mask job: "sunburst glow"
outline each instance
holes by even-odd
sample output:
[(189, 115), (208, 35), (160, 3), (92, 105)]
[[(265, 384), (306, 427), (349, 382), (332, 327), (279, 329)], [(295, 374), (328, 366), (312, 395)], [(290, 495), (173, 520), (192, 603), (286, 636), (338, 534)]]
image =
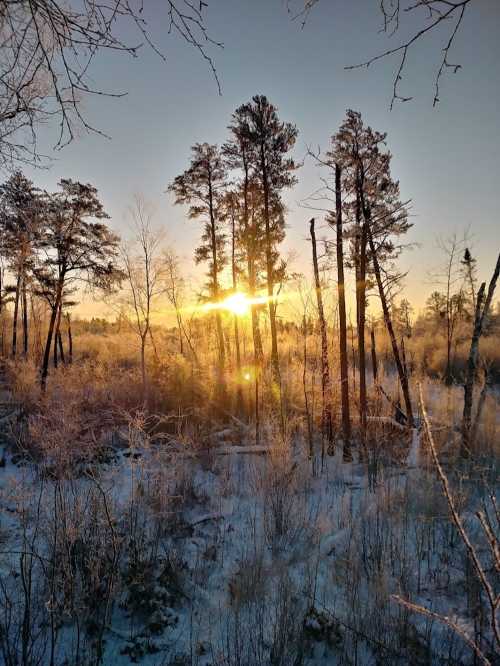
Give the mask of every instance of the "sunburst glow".
[(241, 292), (236, 292), (222, 301), (215, 303), (208, 303), (203, 306), (205, 311), (218, 309), (230, 312), (237, 316), (245, 316), (249, 314), (252, 305), (255, 305), (267, 303), (269, 299), (267, 296), (263, 296), (251, 297)]

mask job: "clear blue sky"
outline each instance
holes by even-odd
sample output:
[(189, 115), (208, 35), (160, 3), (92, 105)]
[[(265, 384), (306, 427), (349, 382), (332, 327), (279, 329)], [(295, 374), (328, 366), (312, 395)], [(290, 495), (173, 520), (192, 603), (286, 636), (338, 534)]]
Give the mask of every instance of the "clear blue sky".
[[(419, 307), (430, 289), (426, 272), (440, 262), (435, 237), (471, 228), (482, 277), (489, 276), (500, 248), (500, 216), (498, 208), (500, 137), (500, 3), (496, 0), (473, 1), (449, 59), (464, 66), (456, 75), (448, 74), (443, 81), (440, 106), (433, 110), (433, 83), (445, 34), (441, 33), (422, 41), (411, 54), (401, 92), (415, 97), (413, 101), (389, 109), (395, 60), (386, 60), (367, 69), (346, 72), (343, 66), (359, 62), (395, 43), (402, 35), (390, 38), (378, 32), (381, 24), (378, 0), (320, 0), (303, 31), (299, 23), (290, 21), (283, 0), (209, 0), (208, 25), (213, 37), (224, 42), (224, 50), (211, 49), (223, 87), (221, 97), (208, 68), (198, 54), (178, 37), (167, 35), (167, 18), (162, 0), (150, 0), (144, 9), (155, 41), (167, 56), (166, 63), (145, 46), (137, 60), (122, 54), (107, 54), (96, 60), (92, 75), (97, 88), (129, 92), (121, 99), (94, 97), (85, 100), (85, 112), (93, 124), (112, 136), (112, 140), (85, 134), (58, 153), (50, 171), (30, 173), (38, 185), (52, 190), (61, 176), (95, 183), (117, 232), (125, 229), (124, 214), (134, 192), (140, 192), (156, 204), (158, 222), (166, 227), (171, 244), (190, 261), (200, 230), (164, 192), (169, 182), (188, 165), (190, 146), (199, 140), (222, 144), (232, 110), (258, 92), (267, 95), (279, 108), (281, 118), (296, 123), (300, 133), (294, 156), (301, 161), (309, 145), (324, 149), (343, 118), (346, 108), (360, 109), (367, 123), (388, 134), (388, 144), (393, 154), (393, 175), (400, 180), (403, 197), (413, 199), (414, 228), (409, 239), (421, 245), (406, 254), (401, 265), (408, 270), (407, 295)], [(308, 160), (298, 174), (300, 184), (287, 194), (289, 230), (285, 250), (294, 249), (298, 256), (293, 269), (308, 272), (309, 248), (306, 239), (309, 212), (300, 208), (300, 201), (318, 187), (318, 171)], [(48, 152), (55, 141), (53, 129), (45, 129), (40, 148)]]

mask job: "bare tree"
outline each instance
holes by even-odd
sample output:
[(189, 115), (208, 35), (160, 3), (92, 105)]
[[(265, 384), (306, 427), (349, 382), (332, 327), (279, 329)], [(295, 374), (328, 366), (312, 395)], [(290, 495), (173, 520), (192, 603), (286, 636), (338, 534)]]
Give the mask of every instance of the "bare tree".
[[(461, 69), (461, 65), (450, 61), (450, 54), (458, 32), (463, 23), (466, 12), (472, 5), (476, 6), (479, 0), (380, 0), (379, 4), (383, 22), (381, 31), (391, 38), (401, 30), (408, 36), (395, 46), (381, 52), (360, 63), (344, 67), (349, 70), (369, 67), (378, 61), (388, 59), (393, 56), (397, 57), (397, 66), (394, 73), (392, 98), (390, 105), (391, 110), (396, 101), (406, 102), (412, 100), (412, 96), (405, 96), (400, 93), (400, 87), (408, 63), (410, 52), (431, 33), (437, 33), (444, 28), (445, 32), (443, 47), (439, 56), (437, 72), (434, 81), (434, 90), (433, 105), (436, 106), (440, 100), (440, 85), (442, 77), (448, 70), (455, 74)], [(301, 7), (297, 9), (295, 0), (287, 0), (287, 6), (294, 19), (299, 19), (305, 25), (310, 13), (321, 0), (300, 0)], [(408, 32), (405, 28), (405, 22), (413, 24)]]
[[(472, 332), (471, 343), (464, 386), (464, 405), (462, 425), (462, 453), (468, 455), (471, 443), (472, 417), (472, 409), (474, 385), (476, 377), (479, 354), (479, 342), (487, 320), (497, 282), (500, 272), (500, 256), (499, 254), (493, 274), (486, 293), (486, 282), (482, 283), (477, 294), (473, 334)], [(482, 415), (479, 408), (476, 421)], [(485, 378), (485, 388), (487, 383)]]
[(310, 219), (310, 229), (316, 297), (317, 301), (318, 317), (320, 327), (321, 341), (322, 384), (322, 437), (326, 439), (330, 448), (333, 441), (332, 404), (332, 398), (330, 376), (328, 344), (327, 326), (324, 312), (321, 282), (319, 272), (315, 227), (315, 218)]
[[(66, 2), (59, 0), (2, 0), (0, 6), (0, 166), (6, 166), (13, 161), (38, 163), (40, 156), (36, 147), (38, 130), (41, 123), (54, 119), (59, 123), (58, 148), (73, 140), (79, 127), (102, 134), (101, 130), (91, 125), (83, 114), (82, 103), (86, 96), (94, 95), (120, 96), (124, 93), (114, 93), (96, 88), (91, 76), (93, 60), (103, 52), (121, 52), (133, 57), (138, 56), (142, 43), (146, 43), (160, 55), (164, 57), (152, 41), (143, 2), (139, 0), (86, 0), (83, 4), (73, 0)], [(217, 73), (208, 48), (213, 45), (222, 46), (210, 37), (206, 27), (204, 11), (206, 3), (193, 3), (188, 0), (167, 0), (165, 7), (168, 17), (167, 32), (177, 34), (199, 52), (210, 68), (220, 89)], [(137, 42), (130, 35), (130, 25), (135, 28)]]
[(163, 292), (163, 286), (164, 266), (160, 252), (163, 235), (162, 230), (154, 227), (153, 220), (154, 215), (152, 207), (146, 202), (142, 196), (136, 195), (133, 206), (129, 210), (134, 235), (130, 244), (123, 244), (121, 249), (122, 267), (125, 277), (126, 285), (125, 295), (126, 303), (131, 313), (129, 320), (133, 329), (140, 339), (140, 354), (143, 400), (147, 406), (149, 396), (146, 357), (147, 342), (151, 335), (151, 319), (157, 299)]
[(341, 183), (342, 179), (342, 166), (336, 162), (335, 167), (335, 197), (336, 207), (334, 220), (336, 233), (336, 257), (337, 261), (340, 338), (341, 392), (344, 455), (348, 458), (350, 457), (350, 436), (351, 432), (350, 419), (348, 373), (347, 344), (347, 328), (345, 294), (344, 262), (343, 243), (343, 222), (342, 199)]
[(182, 309), (185, 297), (185, 281), (181, 274), (179, 264), (179, 258), (170, 248), (163, 253), (164, 272), (163, 279), (165, 295), (174, 309), (176, 318), (179, 342), (179, 351), (183, 356), (185, 352), (184, 345), (185, 340), (196, 363), (198, 363), (198, 357), (192, 343), (191, 338), (186, 329), (182, 316)]

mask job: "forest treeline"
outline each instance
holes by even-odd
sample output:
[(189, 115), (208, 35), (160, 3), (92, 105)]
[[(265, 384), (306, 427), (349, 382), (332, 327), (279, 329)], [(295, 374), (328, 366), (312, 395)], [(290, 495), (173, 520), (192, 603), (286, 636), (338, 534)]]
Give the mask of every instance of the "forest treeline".
[[(349, 110), (324, 154), (309, 154), (320, 171), (319, 187), (304, 205), (323, 217), (330, 232), (317, 240), (314, 217), (308, 223), (313, 281), (309, 286), (293, 272), (279, 248), (287, 233), (284, 193), (296, 184), (299, 166), (292, 155), (299, 129), (280, 119), (277, 108), (265, 97), (258, 95), (236, 109), (229, 121), (227, 141), (221, 146), (198, 142), (192, 147), (187, 167), (168, 186), (176, 204), (187, 206), (187, 217), (201, 226), (200, 242), (194, 253), (195, 262), (207, 265), (206, 282), (198, 301), (208, 307), (188, 317), (186, 288), (179, 259), (165, 244), (164, 230), (155, 223), (152, 208), (139, 196), (130, 207), (132, 238), (122, 242), (111, 229), (96, 187), (62, 178), (55, 193), (40, 190), (20, 172), (15, 172), (0, 188), (2, 354), (6, 357), (30, 359), (38, 364), (40, 388), (45, 391), (50, 367), (70, 365), (75, 358), (71, 314), (83, 287), (101, 294), (117, 311), (116, 323), (100, 322), (102, 332), (126, 326), (140, 340), (141, 402), (147, 409), (151, 399), (150, 356), (158, 362), (154, 316), (166, 303), (176, 318), (178, 352), (198, 367), (211, 364), (212, 355), (199, 356), (199, 338), (208, 330), (213, 358), (213, 403), (222, 414), (231, 411), (255, 419), (257, 440), (262, 401), (283, 427), (290, 409), (283, 387), (281, 342), (285, 332), (317, 333), (319, 373), (321, 377), (321, 433), (332, 449), (337, 418), (333, 393), (340, 395), (341, 438), (349, 456), (353, 415), (359, 425), (356, 437), (364, 447), (370, 404), (368, 381), (393, 404), (396, 420), (412, 426), (414, 419), (410, 382), (412, 372), (441, 373), (446, 384), (462, 382), (469, 401), (481, 367), (484, 371), (484, 392), (498, 373), (496, 354), (479, 356), (479, 339), (494, 332), (496, 320), (493, 297), (499, 266), (498, 262), (490, 283), (478, 284), (477, 263), (464, 239), (453, 238), (442, 243), (443, 271), (436, 279), (440, 287), (428, 296), (425, 312), (415, 319), (410, 301), (401, 297), (404, 277), (396, 263), (407, 242), (409, 201), (401, 201), (399, 183), (391, 174), (391, 154), (386, 147), (386, 135), (366, 125), (359, 112)], [(389, 395), (377, 377), (377, 337), (387, 346), (388, 369), (397, 373), (399, 389)], [(279, 300), (290, 286), (298, 285), (304, 308), (293, 323), (279, 315)], [(444, 368), (435, 363), (435, 338), (429, 349), (415, 342), (436, 335), (443, 343)], [(223, 305), (233, 295), (243, 300), (249, 323), (239, 310)], [(253, 406), (244, 405), (243, 388), (250, 378), (254, 385)], [(377, 296), (381, 317), (367, 316), (368, 297)], [(346, 289), (355, 290), (355, 323), (346, 302)], [(327, 290), (334, 291), (335, 309), (326, 303)], [(79, 329), (94, 332), (95, 324), (79, 323)], [(464, 439), (472, 426), (464, 415)]]

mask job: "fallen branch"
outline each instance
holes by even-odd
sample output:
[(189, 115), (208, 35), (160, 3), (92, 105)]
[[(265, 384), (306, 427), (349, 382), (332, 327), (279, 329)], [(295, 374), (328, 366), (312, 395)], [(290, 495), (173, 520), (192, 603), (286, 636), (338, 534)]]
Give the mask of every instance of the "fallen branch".
[(487, 666), (491, 666), (491, 662), (482, 652), (473, 640), (454, 622), (447, 617), (434, 612), (418, 604), (409, 601), (397, 595), (391, 595), (391, 598), (408, 609), (436, 620), (450, 628), (466, 642), (480, 660)]

